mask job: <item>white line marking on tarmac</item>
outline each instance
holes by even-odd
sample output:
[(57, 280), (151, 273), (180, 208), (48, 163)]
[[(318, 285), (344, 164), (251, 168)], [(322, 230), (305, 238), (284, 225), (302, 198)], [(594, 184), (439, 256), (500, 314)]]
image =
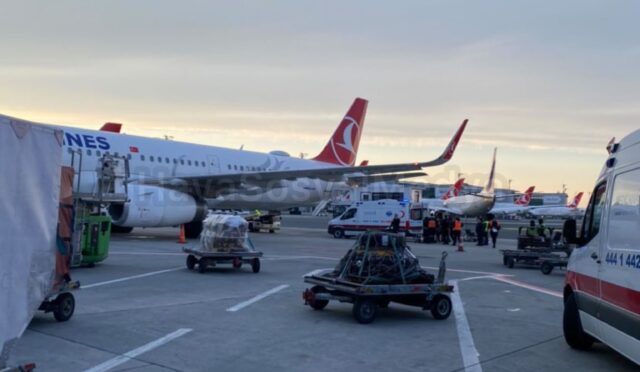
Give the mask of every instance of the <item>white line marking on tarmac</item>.
[[(491, 272), (475, 271), (464, 270), (447, 268), (447, 272), (454, 272), (465, 273), (482, 275), (497, 276), (502, 276), (509, 277), (513, 275), (509, 275), (505, 274)], [(440, 269), (437, 267), (421, 266), (425, 269), (438, 270)]]
[(473, 337), (469, 326), (462, 301), (460, 296), (460, 292), (457, 279), (450, 282), (456, 289), (451, 295), (451, 297), (458, 335), (460, 351), (461, 351), (465, 372), (482, 372), (482, 370), (479, 359), (479, 355), (474, 343)]
[(183, 253), (179, 253), (159, 252), (119, 252), (109, 251), (109, 254), (122, 255), (139, 255), (160, 256), (184, 256), (187, 254)]
[(289, 287), (289, 285), (281, 285), (261, 294), (254, 297), (248, 300), (238, 304), (232, 307), (227, 309), (226, 311), (231, 312), (236, 312), (250, 305), (263, 299), (280, 291)]
[(524, 288), (541, 293), (553, 296), (559, 298), (564, 298), (562, 293), (533, 285), (522, 282), (503, 276), (496, 276), (491, 278), (492, 279)]
[(80, 289), (85, 289), (97, 287), (112, 284), (126, 281), (136, 279), (152, 276), (165, 273), (176, 271), (184, 269), (184, 266), (179, 267), (157, 271), (123, 278), (102, 282), (86, 285), (82, 285)]
[(110, 370), (126, 363), (136, 357), (159, 347), (192, 331), (192, 329), (185, 329), (183, 328), (169, 334), (161, 338), (121, 355), (120, 355), (101, 364), (85, 371), (86, 372), (102, 372)]
[(458, 282), (475, 280), (484, 279), (488, 279), (496, 277), (492, 275), (485, 275), (487, 276), (482, 276), (470, 277), (456, 280), (458, 281)]

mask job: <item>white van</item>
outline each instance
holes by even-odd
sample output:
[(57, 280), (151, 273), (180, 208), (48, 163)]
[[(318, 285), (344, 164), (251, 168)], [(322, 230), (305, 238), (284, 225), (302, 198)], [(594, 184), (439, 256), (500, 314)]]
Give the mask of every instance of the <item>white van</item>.
[(364, 231), (371, 230), (384, 230), (390, 227), (392, 219), (397, 214), (400, 219), (400, 231), (409, 233), (414, 232), (419, 232), (421, 228), (421, 220), (411, 220), (410, 203), (389, 199), (359, 202), (354, 203), (341, 215), (328, 222), (328, 233), (332, 235), (336, 238), (342, 238), (351, 235), (356, 235)]
[(566, 341), (572, 348), (587, 349), (596, 341), (603, 342), (640, 365), (640, 129), (626, 137), (618, 144), (611, 143), (608, 148), (610, 154), (595, 187), (585, 214), (579, 237), (572, 236), (569, 240), (578, 246), (571, 255), (567, 273), (564, 294), (564, 305), (563, 328)]

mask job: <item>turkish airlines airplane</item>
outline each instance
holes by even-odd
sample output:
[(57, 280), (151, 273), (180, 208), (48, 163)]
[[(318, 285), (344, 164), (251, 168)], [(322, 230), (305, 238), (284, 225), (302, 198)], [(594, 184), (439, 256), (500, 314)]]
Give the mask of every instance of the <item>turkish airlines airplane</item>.
[(531, 201), (535, 186), (530, 186), (525, 192), (519, 199), (512, 203), (496, 203), (489, 213), (493, 213), (496, 214), (500, 213), (505, 214), (518, 214), (523, 213), (529, 210), (529, 205)]
[(464, 184), (465, 179), (461, 178), (454, 184), (439, 198), (424, 198), (420, 201), (420, 205), (425, 209), (436, 210), (441, 210), (444, 206), (445, 201), (458, 196)]
[[(57, 126), (64, 131), (64, 145), (66, 149), (63, 164), (71, 166), (73, 152), (82, 154), (80, 185), (78, 192), (90, 193), (98, 191), (97, 169), (104, 155), (124, 156), (129, 159), (128, 200), (124, 203), (110, 205), (108, 211), (116, 228), (125, 233), (135, 227), (163, 227), (184, 224), (187, 237), (194, 238), (198, 236), (208, 209), (254, 209), (281, 210), (296, 206), (313, 205), (321, 201), (337, 186), (343, 188), (354, 183), (412, 177), (424, 175), (423, 168), (443, 165), (451, 159), (467, 125), (467, 119), (463, 122), (441, 155), (429, 161), (380, 165), (355, 166), (355, 162), (363, 127), (368, 101), (357, 97), (321, 153), (313, 159), (294, 158), (281, 151), (262, 153), (127, 135), (116, 133), (121, 127), (116, 124), (108, 124), (100, 131)], [(20, 119), (0, 115), (0, 121), (11, 123)]]
[(578, 215), (582, 212), (578, 207), (583, 196), (583, 192), (581, 192), (576, 195), (571, 203), (565, 206), (543, 206), (530, 208), (528, 211), (530, 214), (536, 217), (548, 216), (551, 217), (572, 217)]
[(497, 149), (496, 147), (494, 150), (492, 165), (489, 177), (487, 184), (480, 193), (474, 194), (468, 194), (460, 195), (449, 198), (443, 202), (443, 207), (434, 208), (434, 210), (441, 211), (457, 215), (470, 217), (485, 216), (494, 207), (496, 199), (494, 184)]

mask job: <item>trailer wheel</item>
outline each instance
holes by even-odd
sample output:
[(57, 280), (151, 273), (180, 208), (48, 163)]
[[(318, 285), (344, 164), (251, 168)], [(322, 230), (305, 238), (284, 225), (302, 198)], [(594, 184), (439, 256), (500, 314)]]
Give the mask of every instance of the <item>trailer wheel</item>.
[(341, 229), (335, 229), (333, 233), (333, 237), (337, 239), (341, 239), (345, 237), (344, 231)]
[(511, 269), (515, 266), (515, 259), (512, 257), (507, 257), (506, 260), (506, 266)]
[(541, 272), (545, 275), (549, 275), (553, 271), (554, 267), (552, 264), (546, 261), (542, 263), (541, 268)]
[[(330, 300), (325, 300), (313, 299), (312, 301), (308, 301), (309, 305), (310, 306), (315, 310), (321, 310), (325, 308), (328, 304)], [(325, 287), (319, 286), (315, 286), (311, 288), (311, 292), (315, 294), (320, 293), (326, 293), (327, 291)]]
[(442, 320), (446, 319), (450, 316), (452, 309), (452, 305), (451, 301), (448, 296), (443, 295), (439, 295), (434, 296), (431, 305), (430, 310), (433, 317), (438, 320)]
[(507, 256), (503, 256), (503, 265), (506, 266), (507, 266)]
[(198, 261), (198, 272), (201, 273), (201, 274), (206, 272), (207, 270), (208, 264), (207, 260), (203, 257)]
[(377, 314), (377, 304), (371, 299), (362, 298), (356, 300), (353, 306), (353, 316), (359, 323), (364, 324), (368, 324), (373, 322)]
[(579, 315), (578, 309), (574, 293), (571, 293), (567, 298), (564, 305), (563, 322), (563, 331), (565, 340), (570, 347), (580, 350), (589, 350), (595, 341), (593, 337), (584, 332)]
[(251, 265), (253, 273), (259, 273), (260, 271), (261, 266), (259, 258), (253, 258), (251, 262)]
[(186, 265), (189, 270), (193, 270), (198, 261), (196, 257), (193, 255), (189, 254), (186, 259)]
[(233, 268), (238, 269), (240, 269), (241, 268), (243, 263), (241, 258), (235, 257), (233, 261)]
[(275, 230), (274, 229), (270, 229), (269, 232), (271, 234), (275, 233)]
[(55, 319), (59, 322), (64, 322), (69, 320), (72, 316), (74, 312), (75, 308), (75, 300), (74, 296), (70, 293), (62, 293), (55, 299), (54, 303), (54, 307), (53, 314)]
[(378, 307), (384, 309), (388, 308), (391, 301), (387, 300), (379, 300), (378, 303)]

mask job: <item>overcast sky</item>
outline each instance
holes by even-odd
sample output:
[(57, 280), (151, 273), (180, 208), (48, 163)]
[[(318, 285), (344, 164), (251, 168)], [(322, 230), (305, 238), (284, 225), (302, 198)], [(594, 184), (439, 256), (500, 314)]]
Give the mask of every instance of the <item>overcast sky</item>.
[(474, 184), (485, 181), (493, 146), (498, 146), (498, 181), (512, 180), (514, 189), (535, 185), (542, 191), (559, 191), (565, 183), (570, 194), (590, 190), (605, 158), (605, 146), (613, 135), (619, 138), (636, 129), (640, 118), (640, 30), (638, 1), (394, 1), (64, 1), (45, 2), (2, 2), (0, 17), (0, 113), (43, 122), (97, 128), (105, 121), (123, 121), (127, 133), (152, 136), (170, 135), (179, 140), (260, 151), (280, 150), (313, 156), (321, 150), (355, 96), (367, 98), (370, 103), (358, 159), (377, 163), (426, 160), (438, 155), (461, 121), (468, 116), (471, 122), (451, 166), (430, 169), (426, 181), (451, 182), (460, 171)]

